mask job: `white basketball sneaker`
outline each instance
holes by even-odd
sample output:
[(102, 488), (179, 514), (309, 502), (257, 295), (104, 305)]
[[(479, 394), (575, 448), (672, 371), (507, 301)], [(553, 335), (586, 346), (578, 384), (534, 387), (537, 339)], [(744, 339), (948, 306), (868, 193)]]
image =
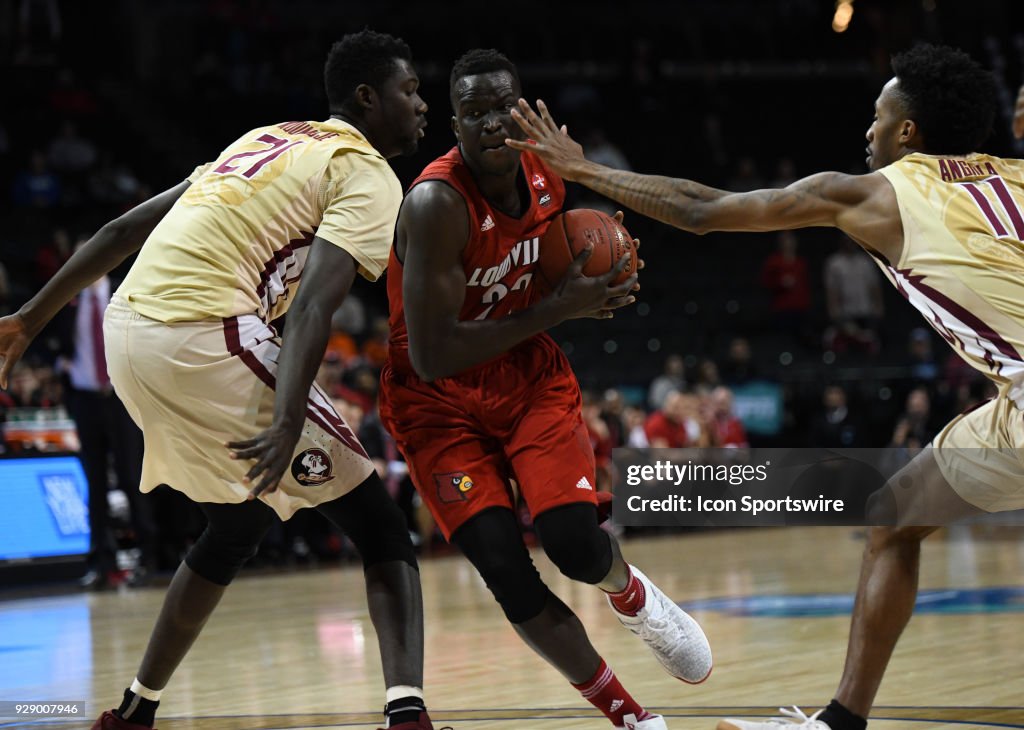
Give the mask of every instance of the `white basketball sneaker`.
[(621, 614), (608, 599), (619, 621), (648, 645), (658, 660), (671, 675), (687, 683), (696, 684), (704, 681), (710, 675), (712, 668), (712, 654), (707, 638), (698, 623), (672, 601), (637, 568), (630, 566), (633, 573), (645, 589), (645, 604), (635, 617)]
[(624, 726), (616, 726), (616, 730), (667, 730), (667, 726), (663, 717), (659, 715), (655, 715), (645, 720), (637, 720), (636, 716), (632, 714), (627, 714), (623, 716)]
[(830, 726), (817, 718), (824, 710), (820, 710), (809, 717), (799, 708), (794, 705), (791, 709), (783, 708), (778, 709), (783, 716), (766, 720), (750, 720), (728, 719), (720, 720), (717, 725), (717, 730), (777, 730), (782, 727), (788, 730), (831, 730)]

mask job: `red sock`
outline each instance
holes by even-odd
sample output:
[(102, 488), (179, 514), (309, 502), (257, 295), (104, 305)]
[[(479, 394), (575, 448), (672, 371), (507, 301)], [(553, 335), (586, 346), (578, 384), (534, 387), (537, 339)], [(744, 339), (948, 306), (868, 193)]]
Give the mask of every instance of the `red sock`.
[(582, 684), (572, 684), (587, 700), (603, 713), (616, 727), (624, 726), (624, 715), (633, 713), (639, 721), (648, 719), (653, 716), (644, 710), (629, 694), (623, 687), (611, 669), (602, 660), (597, 671), (591, 679)]
[(629, 578), (627, 585), (623, 591), (616, 593), (609, 592), (608, 596), (614, 608), (620, 613), (629, 616), (636, 616), (643, 607), (645, 602), (645, 590), (643, 585), (633, 573), (628, 564)]

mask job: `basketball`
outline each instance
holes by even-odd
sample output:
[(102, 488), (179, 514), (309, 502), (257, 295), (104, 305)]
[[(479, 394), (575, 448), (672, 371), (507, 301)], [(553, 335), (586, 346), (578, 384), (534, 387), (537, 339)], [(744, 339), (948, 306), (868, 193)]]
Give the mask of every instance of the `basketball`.
[(591, 209), (578, 209), (565, 212), (554, 219), (541, 239), (538, 263), (538, 272), (543, 284), (551, 289), (561, 280), (573, 260), (589, 243), (593, 243), (593, 253), (582, 270), (585, 276), (599, 276), (611, 270), (626, 253), (633, 253), (627, 268), (611, 283), (616, 284), (622, 283), (636, 271), (637, 259), (633, 240), (623, 226), (612, 217), (600, 211)]

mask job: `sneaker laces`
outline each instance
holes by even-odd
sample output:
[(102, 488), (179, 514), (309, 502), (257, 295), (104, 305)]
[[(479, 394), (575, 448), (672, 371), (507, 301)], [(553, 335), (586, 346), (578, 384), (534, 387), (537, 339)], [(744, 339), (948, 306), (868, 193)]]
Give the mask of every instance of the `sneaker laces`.
[(801, 726), (805, 725), (809, 728), (816, 730), (822, 728), (826, 730), (830, 730), (825, 723), (817, 720), (824, 710), (819, 710), (810, 716), (807, 716), (799, 707), (794, 705), (789, 708), (780, 707), (779, 711), (784, 717), (773, 718), (770, 722), (783, 726), (791, 727), (793, 725)]
[(665, 599), (663, 595), (656, 594), (654, 604), (645, 621), (639, 625), (641, 639), (667, 653), (678, 647), (683, 638), (677, 622), (673, 621), (670, 611), (662, 603)]

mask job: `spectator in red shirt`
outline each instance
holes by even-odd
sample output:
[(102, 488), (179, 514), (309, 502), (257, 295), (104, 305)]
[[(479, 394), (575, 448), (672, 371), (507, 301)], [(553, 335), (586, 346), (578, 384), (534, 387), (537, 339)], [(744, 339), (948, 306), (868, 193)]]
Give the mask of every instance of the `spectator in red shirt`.
[(713, 389), (710, 395), (712, 438), (714, 445), (723, 447), (746, 448), (749, 444), (744, 426), (740, 420), (733, 412), (733, 394), (729, 388), (723, 386)]
[(666, 397), (661, 409), (653, 412), (646, 420), (644, 428), (650, 447), (655, 448), (682, 448), (688, 444), (687, 428), (682, 411), (683, 405), (683, 395), (678, 391), (671, 391)]
[(39, 248), (36, 253), (35, 262), (35, 275), (37, 287), (41, 287), (52, 278), (64, 263), (69, 259), (73, 252), (70, 238), (66, 230), (59, 228), (54, 230), (52, 240)]
[(760, 276), (761, 284), (770, 297), (770, 307), (779, 329), (800, 337), (806, 336), (806, 319), (811, 307), (810, 285), (807, 260), (797, 253), (798, 242), (794, 232), (784, 231), (778, 235), (778, 250), (772, 254), (764, 261)]

